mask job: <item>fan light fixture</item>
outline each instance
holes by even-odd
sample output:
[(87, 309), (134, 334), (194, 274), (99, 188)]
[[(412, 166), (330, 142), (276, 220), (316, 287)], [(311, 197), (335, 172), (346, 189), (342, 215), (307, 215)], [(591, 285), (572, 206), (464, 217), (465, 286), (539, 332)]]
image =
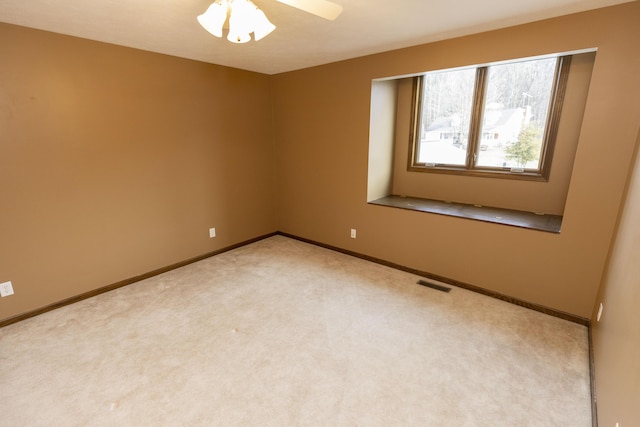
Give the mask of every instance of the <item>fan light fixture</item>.
[(222, 37), (223, 33), (223, 25), (229, 15), (229, 31), (227, 37), (228, 40), (235, 43), (245, 43), (251, 40), (251, 34), (252, 32), (256, 41), (263, 38), (277, 28), (267, 18), (264, 13), (249, 0), (217, 0), (211, 4), (205, 12), (197, 17), (198, 22), (202, 25), (203, 28), (216, 37)]

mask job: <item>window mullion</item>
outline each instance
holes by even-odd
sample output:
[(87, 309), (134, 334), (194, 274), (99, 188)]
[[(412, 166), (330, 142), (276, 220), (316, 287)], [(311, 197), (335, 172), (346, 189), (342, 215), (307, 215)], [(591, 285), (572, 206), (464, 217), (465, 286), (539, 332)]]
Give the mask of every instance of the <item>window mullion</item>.
[(486, 89), (486, 83), (487, 67), (478, 67), (476, 71), (476, 77), (474, 91), (474, 98), (472, 107), (472, 111), (470, 123), (469, 136), (467, 151), (467, 158), (466, 169), (475, 169), (476, 162), (479, 148), (480, 132), (482, 121), (482, 114)]

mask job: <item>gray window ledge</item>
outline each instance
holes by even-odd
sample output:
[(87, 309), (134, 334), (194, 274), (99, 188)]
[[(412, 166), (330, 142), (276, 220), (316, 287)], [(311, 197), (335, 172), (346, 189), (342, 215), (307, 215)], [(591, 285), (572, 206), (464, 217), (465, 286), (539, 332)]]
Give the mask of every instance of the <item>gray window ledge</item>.
[(499, 224), (559, 234), (563, 216), (553, 215), (499, 208), (418, 198), (393, 195), (391, 195), (369, 202), (370, 204), (404, 209), (462, 218)]

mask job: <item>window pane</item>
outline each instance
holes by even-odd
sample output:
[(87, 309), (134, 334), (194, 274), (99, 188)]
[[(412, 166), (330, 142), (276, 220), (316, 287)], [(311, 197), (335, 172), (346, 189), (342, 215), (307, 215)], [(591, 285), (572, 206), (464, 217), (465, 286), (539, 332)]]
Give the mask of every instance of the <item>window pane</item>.
[(425, 75), (423, 79), (422, 111), (417, 148), (417, 162), (429, 164), (465, 165), (466, 151), (473, 97), (475, 74), (475, 69), (430, 73)]
[(479, 149), (476, 166), (487, 167), (525, 168), (539, 170), (542, 146), (555, 71), (556, 58), (550, 58), (493, 66), (489, 67), (481, 131), (479, 137)]

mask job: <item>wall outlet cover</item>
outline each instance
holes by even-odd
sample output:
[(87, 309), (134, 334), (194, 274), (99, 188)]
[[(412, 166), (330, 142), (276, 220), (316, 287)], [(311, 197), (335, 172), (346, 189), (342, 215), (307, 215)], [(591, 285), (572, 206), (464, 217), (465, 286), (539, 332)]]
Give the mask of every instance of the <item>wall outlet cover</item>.
[(0, 297), (6, 297), (14, 294), (14, 292), (11, 281), (9, 281), (0, 284)]

